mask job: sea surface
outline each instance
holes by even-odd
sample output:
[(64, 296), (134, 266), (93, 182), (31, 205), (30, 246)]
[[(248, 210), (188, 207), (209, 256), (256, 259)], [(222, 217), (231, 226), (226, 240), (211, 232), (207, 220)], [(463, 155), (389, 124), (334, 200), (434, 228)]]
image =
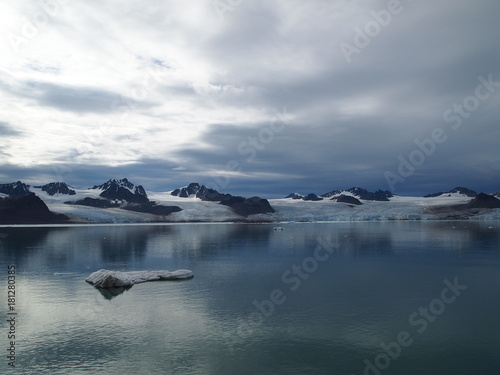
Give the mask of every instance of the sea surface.
[[(421, 222), (392, 222), (249, 224), (103, 225), (64, 227), (0, 227), (0, 270), (2, 289), (0, 303), (1, 374), (104, 374), (129, 375), (168, 374), (230, 375), (257, 374), (371, 375), (386, 374), (411, 375), (496, 375), (500, 373), (500, 222)], [(192, 280), (139, 283), (126, 291), (102, 292), (84, 281), (89, 274), (102, 268), (123, 271), (132, 270), (191, 269), (195, 276)], [(8, 303), (8, 285), (15, 285), (15, 305)], [(8, 283), (8, 266), (16, 272), (14, 282)], [(8, 339), (9, 332), (16, 335), (14, 340)], [(9, 353), (15, 354), (15, 360), (7, 358)]]

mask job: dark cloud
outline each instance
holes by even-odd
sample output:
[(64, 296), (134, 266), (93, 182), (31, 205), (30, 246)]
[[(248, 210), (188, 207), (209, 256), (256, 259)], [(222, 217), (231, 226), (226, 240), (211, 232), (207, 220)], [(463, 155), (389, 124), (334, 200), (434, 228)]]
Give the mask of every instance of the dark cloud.
[(125, 108), (132, 110), (139, 108), (149, 108), (156, 104), (147, 101), (134, 99), (132, 91), (121, 94), (99, 88), (93, 88), (78, 86), (69, 86), (43, 82), (30, 81), (22, 83), (16, 88), (11, 85), (3, 85), (10, 93), (22, 98), (34, 99), (39, 106), (50, 107), (59, 110), (77, 113), (111, 113), (115, 112), (119, 113)]
[(38, 104), (42, 106), (47, 106), (66, 111), (77, 112), (95, 112), (99, 113), (115, 111), (120, 102), (124, 100), (121, 95), (101, 89), (95, 88), (79, 88), (39, 82), (28, 82), (26, 85), (26, 92), (31, 93), (33, 98), (37, 100)]
[(1, 121), (0, 122), (0, 136), (3, 137), (12, 137), (19, 136), (23, 134), (23, 132), (16, 129), (7, 122)]

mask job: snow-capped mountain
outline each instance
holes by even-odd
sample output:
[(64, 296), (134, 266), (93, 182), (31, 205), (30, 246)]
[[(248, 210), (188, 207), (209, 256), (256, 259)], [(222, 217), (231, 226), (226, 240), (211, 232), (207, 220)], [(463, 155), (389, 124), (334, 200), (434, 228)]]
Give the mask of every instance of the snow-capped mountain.
[(470, 189), (463, 187), (457, 187), (447, 192), (441, 192), (425, 195), (424, 198), (441, 197), (447, 196), (449, 197), (453, 195), (468, 197), (472, 198), (477, 196), (478, 194), (474, 191)]
[[(496, 208), (499, 202), (493, 194), (477, 194), (476, 199), (471, 199), (472, 192), (468, 189), (460, 188), (429, 198), (397, 196), (380, 190), (372, 193), (358, 187), (345, 190), (335, 190), (320, 197), (312, 193), (307, 196), (295, 193), (284, 199), (247, 198), (223, 194), (196, 183), (171, 191), (156, 192), (148, 191), (124, 178), (120, 180), (113, 179), (89, 189), (75, 189), (62, 182), (32, 187), (20, 181), (8, 184), (0, 184), (0, 221), (5, 224), (66, 222), (73, 223), (201, 222), (249, 222), (314, 221), (445, 220), (453, 219), (500, 220), (500, 208)], [(43, 208), (42, 202), (48, 207)]]
[(222, 201), (233, 196), (230, 194), (226, 194), (220, 193), (216, 190), (207, 187), (198, 183), (190, 183), (188, 186), (176, 189), (171, 192), (171, 195), (174, 196), (185, 198), (191, 197), (198, 198), (204, 201)]
[(4, 184), (0, 184), (0, 193), (8, 195), (19, 196), (25, 196), (30, 194), (31, 193), (30, 189), (30, 185), (25, 184), (20, 181), (16, 181), (18, 182)]
[(141, 185), (135, 186), (133, 183), (129, 182), (127, 178), (124, 178), (119, 180), (115, 179), (109, 179), (106, 183), (92, 187), (91, 190), (103, 190), (98, 196), (112, 200), (116, 200), (125, 201), (133, 203), (145, 203), (149, 202), (145, 189)]
[(378, 190), (375, 192), (369, 192), (368, 190), (358, 187), (353, 187), (348, 189), (342, 190), (333, 190), (324, 194), (322, 194), (318, 197), (317, 195), (312, 193), (306, 196), (296, 193), (292, 193), (285, 198), (297, 199), (301, 199), (307, 201), (318, 201), (324, 198), (336, 199), (342, 196), (350, 196), (359, 199), (363, 200), (382, 201), (389, 201), (389, 197), (390, 198), (394, 196), (391, 192), (387, 191)]
[(234, 196), (230, 194), (226, 194), (220, 193), (216, 190), (197, 183), (192, 183), (185, 187), (176, 189), (170, 193), (173, 196), (181, 198), (197, 198), (202, 201), (211, 202), (220, 202), (221, 205), (229, 207), (236, 214), (243, 217), (247, 217), (251, 215), (271, 213), (275, 212), (268, 200), (258, 197), (246, 198), (239, 196)]
[(51, 196), (55, 195), (56, 194), (71, 195), (75, 195), (76, 191), (70, 186), (63, 182), (53, 182), (40, 186), (34, 186), (34, 188), (39, 188), (43, 191), (44, 191)]
[(321, 195), (321, 197), (328, 198), (337, 198), (342, 195), (348, 196), (352, 196), (362, 200), (383, 201), (389, 201), (389, 197), (390, 198), (394, 196), (390, 191), (386, 191), (378, 190), (375, 192), (369, 192), (368, 190), (358, 187), (354, 187), (344, 190), (334, 190), (327, 193)]
[(320, 201), (324, 199), (322, 197), (318, 197), (316, 194), (312, 193), (311, 193), (306, 196), (302, 198), (305, 201)]
[(285, 197), (287, 199), (289, 198), (297, 200), (298, 199), (303, 199), (304, 197), (305, 196), (298, 193), (292, 193)]

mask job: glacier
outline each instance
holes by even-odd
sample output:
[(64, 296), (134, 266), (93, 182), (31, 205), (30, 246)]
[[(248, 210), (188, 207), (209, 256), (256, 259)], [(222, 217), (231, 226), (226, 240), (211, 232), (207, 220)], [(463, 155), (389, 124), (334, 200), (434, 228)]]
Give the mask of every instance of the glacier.
[[(51, 211), (64, 214), (70, 217), (73, 223), (149, 223), (164, 222), (173, 223), (196, 222), (278, 222), (365, 221), (410, 220), (444, 220), (457, 219), (480, 220), (500, 220), (500, 209), (486, 209), (464, 210), (453, 213), (444, 213), (432, 212), (431, 208), (442, 206), (449, 207), (468, 203), (472, 199), (464, 194), (454, 193), (428, 198), (395, 195), (387, 201), (374, 201), (361, 199), (362, 205), (356, 206), (327, 199), (320, 201), (304, 201), (300, 199), (285, 198), (267, 199), (274, 209), (275, 213), (257, 214), (243, 217), (235, 213), (232, 209), (217, 202), (205, 201), (199, 198), (193, 197), (184, 198), (171, 195), (171, 191), (159, 192), (147, 191), (147, 196), (160, 204), (179, 206), (182, 210), (163, 217), (145, 213), (128, 211), (117, 208), (110, 208), (104, 209), (82, 206), (64, 204), (68, 199), (68, 195), (56, 194), (52, 196), (41, 190), (34, 188), (33, 190), (45, 203)], [(75, 200), (87, 197), (98, 198), (101, 190), (90, 190), (76, 189), (76, 195), (72, 195), (70, 199)]]

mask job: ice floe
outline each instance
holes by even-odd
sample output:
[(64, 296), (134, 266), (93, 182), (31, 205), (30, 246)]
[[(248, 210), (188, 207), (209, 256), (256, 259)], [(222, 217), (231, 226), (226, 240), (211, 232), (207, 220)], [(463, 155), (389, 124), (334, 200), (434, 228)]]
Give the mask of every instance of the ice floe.
[(167, 270), (153, 271), (131, 271), (127, 272), (104, 270), (106, 269), (100, 269), (87, 277), (85, 281), (99, 288), (113, 288), (130, 287), (135, 284), (151, 281), (188, 279), (194, 276), (192, 271), (188, 270), (166, 271)]

